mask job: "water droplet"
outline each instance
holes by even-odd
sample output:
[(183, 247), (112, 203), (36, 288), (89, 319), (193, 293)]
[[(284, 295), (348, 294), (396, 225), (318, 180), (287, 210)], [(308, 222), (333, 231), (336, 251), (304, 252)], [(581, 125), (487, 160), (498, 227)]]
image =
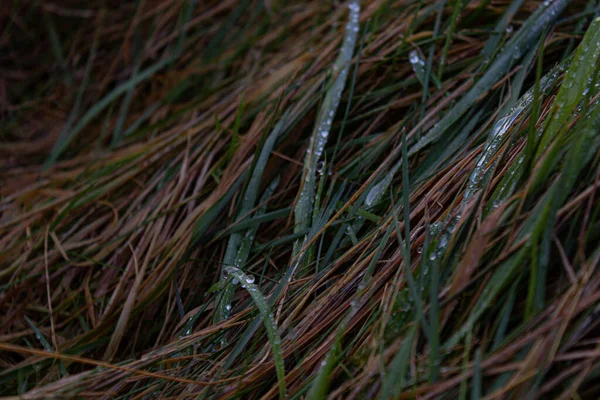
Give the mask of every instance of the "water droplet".
[(519, 47), (518, 46), (514, 46), (513, 49), (513, 53), (512, 57), (515, 59), (519, 59), (521, 56), (521, 52)]
[(251, 284), (255, 282), (255, 277), (252, 275), (248, 275), (246, 278), (246, 282), (249, 284)]
[(412, 50), (409, 54), (409, 60), (411, 64), (415, 64), (419, 63), (420, 58), (418, 53), (416, 50)]
[(324, 169), (324, 160), (323, 162), (322, 160), (317, 163), (317, 172), (321, 175), (323, 175)]

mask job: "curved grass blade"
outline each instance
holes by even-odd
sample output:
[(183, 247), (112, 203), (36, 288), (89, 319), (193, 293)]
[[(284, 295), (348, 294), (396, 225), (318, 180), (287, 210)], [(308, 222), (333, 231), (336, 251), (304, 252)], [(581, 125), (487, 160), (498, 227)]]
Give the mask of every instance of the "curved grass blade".
[(253, 279), (249, 277), (237, 268), (233, 267), (226, 267), (225, 272), (234, 278), (245, 284), (243, 285), (254, 301), (263, 320), (272, 350), (276, 372), (279, 384), (279, 394), (282, 399), (286, 397), (285, 378), (284, 362), (281, 347), (281, 339), (276, 326), (274, 317), (270, 311), (269, 305), (261, 292), (253, 282)]

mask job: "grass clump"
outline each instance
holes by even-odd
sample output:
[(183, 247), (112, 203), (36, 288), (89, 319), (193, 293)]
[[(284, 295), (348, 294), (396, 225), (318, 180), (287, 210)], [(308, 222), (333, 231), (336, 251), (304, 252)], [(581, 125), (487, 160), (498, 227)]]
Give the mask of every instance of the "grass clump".
[(600, 75), (600, 22), (597, 3), (577, 0), (491, 2), (366, 0), (342, 2), (178, 1), (65, 4), (14, 2), (1, 11), (0, 51), (0, 395), (27, 398), (407, 398), (597, 398), (599, 373), (600, 245)]

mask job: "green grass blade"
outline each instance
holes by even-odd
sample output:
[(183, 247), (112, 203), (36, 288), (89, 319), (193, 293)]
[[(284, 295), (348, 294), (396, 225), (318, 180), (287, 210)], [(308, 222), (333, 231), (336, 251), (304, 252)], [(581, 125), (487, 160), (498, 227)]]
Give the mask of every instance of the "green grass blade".
[(573, 112), (583, 98), (585, 91), (590, 89), (590, 81), (598, 63), (598, 58), (600, 55), (600, 19), (596, 18), (592, 23), (585, 35), (574, 56), (572, 64), (567, 72), (556, 98), (552, 111), (553, 117), (549, 119), (545, 127), (535, 158), (539, 158), (542, 152), (545, 151), (550, 142), (562, 129), (571, 117)]
[(226, 267), (224, 270), (234, 278), (240, 281), (252, 298), (262, 318), (270, 343), (275, 364), (275, 368), (279, 384), (279, 394), (282, 399), (286, 397), (286, 392), (284, 362), (281, 347), (281, 339), (275, 321), (274, 317), (271, 312), (268, 304), (262, 293), (254, 283), (254, 280), (235, 267)]
[(349, 3), (350, 12), (345, 34), (340, 53), (333, 66), (332, 70), (335, 77), (333, 83), (327, 92), (317, 120), (316, 127), (311, 137), (304, 164), (304, 181), (295, 209), (295, 231), (307, 229), (312, 218), (316, 180), (317, 166), (322, 155), (331, 129), (332, 122), (341, 99), (341, 95), (345, 85), (353, 54), (359, 28), (359, 17), (360, 7), (358, 1), (354, 0)]
[(410, 357), (414, 342), (414, 338), (417, 331), (416, 325), (413, 325), (408, 331), (405, 336), (405, 338), (399, 350), (394, 357), (384, 378), (381, 391), (379, 397), (380, 400), (397, 399), (401, 391), (406, 385), (406, 377), (409, 369)]
[(466, 113), (481, 96), (489, 90), (498, 80), (502, 78), (509, 69), (521, 56), (538, 38), (546, 27), (553, 22), (569, 3), (565, 0), (557, 0), (547, 6), (542, 7), (530, 17), (519, 33), (525, 32), (517, 35), (507, 43), (505, 51), (498, 55), (487, 71), (448, 113), (424, 136), (412, 146), (409, 152), (410, 157), (431, 143), (437, 140), (443, 133), (447, 129)]

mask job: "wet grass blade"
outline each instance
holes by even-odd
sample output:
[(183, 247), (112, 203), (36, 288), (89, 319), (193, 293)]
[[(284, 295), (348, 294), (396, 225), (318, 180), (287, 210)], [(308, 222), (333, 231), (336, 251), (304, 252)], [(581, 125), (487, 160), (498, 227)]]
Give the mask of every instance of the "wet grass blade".
[(458, 102), (436, 125), (411, 147), (409, 155), (413, 155), (440, 137), (445, 130), (453, 124), (471, 108), (476, 101), (494, 85), (535, 41), (540, 36), (547, 25), (552, 23), (564, 9), (568, 5), (568, 1), (558, 0), (543, 6), (529, 18), (518, 34), (506, 44), (506, 50), (498, 55), (485, 73), (474, 85)]
[[(304, 179), (295, 209), (295, 232), (309, 228), (313, 212), (317, 167), (324, 150), (331, 128), (332, 123), (337, 110), (346, 81), (352, 58), (359, 28), (359, 19), (360, 7), (358, 1), (352, 0), (349, 5), (350, 10), (344, 38), (340, 52), (332, 68), (334, 79), (326, 94), (317, 119), (315, 128), (311, 137), (304, 163), (303, 174)], [(300, 250), (296, 249), (295, 254)]]
[(266, 300), (261, 292), (253, 282), (254, 280), (235, 267), (225, 267), (226, 272), (243, 284), (243, 285), (252, 298), (261, 316), (269, 339), (275, 364), (275, 368), (279, 385), (279, 394), (281, 399), (286, 398), (286, 392), (284, 362), (281, 347), (281, 339), (275, 321), (274, 317)]

